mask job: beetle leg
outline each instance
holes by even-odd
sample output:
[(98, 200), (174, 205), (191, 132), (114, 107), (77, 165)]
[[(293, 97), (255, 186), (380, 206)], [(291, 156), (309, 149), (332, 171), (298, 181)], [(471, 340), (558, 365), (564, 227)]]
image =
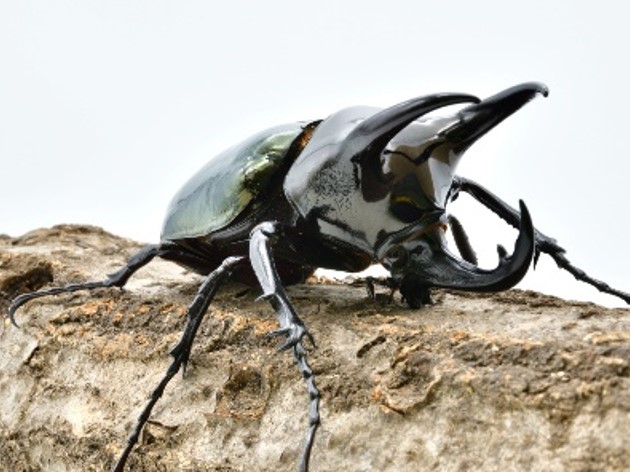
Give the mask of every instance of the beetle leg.
[(453, 215), (449, 215), (448, 220), (449, 226), (452, 232), (456, 246), (461, 256), (464, 260), (473, 264), (477, 264), (478, 262), (476, 254), (470, 243), (469, 239), (461, 222)]
[(319, 409), (320, 393), (314, 381), (314, 374), (307, 361), (306, 352), (302, 343), (302, 337), (307, 336), (314, 345), (314, 339), (294, 310), (287, 296), (276, 269), (271, 253), (270, 244), (280, 240), (281, 227), (276, 223), (266, 222), (260, 224), (253, 229), (250, 236), (250, 260), (255, 273), (263, 290), (262, 298), (269, 301), (277, 314), (280, 325), (279, 329), (271, 332), (270, 335), (284, 335), (288, 337), (279, 350), (292, 349), (295, 361), (306, 382), (310, 401), (309, 422), (306, 439), (301, 455), (298, 470), (304, 472), (308, 470), (308, 465), (315, 434), (320, 422)]
[(165, 246), (157, 245), (146, 245), (130, 258), (126, 265), (114, 273), (108, 276), (105, 280), (97, 281), (91, 281), (80, 284), (71, 284), (60, 287), (53, 287), (37, 291), (22, 294), (14, 298), (8, 309), (8, 316), (14, 326), (18, 326), (15, 320), (16, 310), (29, 301), (38, 298), (46, 296), (73, 292), (81, 290), (90, 290), (98, 288), (116, 287), (123, 287), (134, 273), (142, 267), (149, 263), (153, 258), (162, 254), (165, 250)]
[(243, 257), (227, 257), (219, 267), (209, 274), (205, 278), (188, 310), (186, 326), (178, 343), (170, 353), (174, 357), (165, 375), (152, 393), (149, 401), (139, 416), (133, 431), (127, 440), (126, 445), (113, 470), (115, 472), (121, 472), (132, 449), (137, 442), (142, 429), (149, 417), (154, 406), (162, 395), (167, 385), (182, 367), (185, 370), (195, 336), (202, 320), (221, 282), (228, 277), (236, 265), (243, 260)]
[(275, 223), (262, 223), (252, 230), (250, 238), (250, 258), (252, 265), (263, 291), (261, 298), (269, 301), (278, 315), (280, 328), (268, 334), (273, 336), (286, 334), (287, 338), (278, 351), (288, 350), (301, 342), (302, 338), (306, 335), (314, 345), (314, 339), (302, 321), (298, 316), (289, 301), (275, 266), (269, 245), (270, 242), (275, 243), (279, 238), (279, 229)]
[(364, 276), (354, 277), (352, 279), (349, 283), (353, 286), (365, 286), (368, 298), (374, 302), (377, 302), (381, 297), (378, 296), (376, 292), (376, 287), (379, 286), (387, 288), (390, 292), (387, 296), (386, 304), (390, 304), (393, 302), (395, 293), (399, 288), (399, 286), (395, 280), (390, 276), (386, 277)]
[[(541, 252), (549, 255), (556, 263), (558, 267), (571, 273), (576, 279), (592, 286), (601, 292), (618, 297), (630, 305), (630, 294), (613, 288), (603, 281), (591, 277), (582, 270), (572, 264), (565, 256), (566, 250), (558, 245), (555, 239), (535, 230), (535, 248), (534, 263), (535, 265)], [(520, 213), (488, 190), (474, 181), (460, 177), (455, 177), (453, 184), (454, 192), (462, 191), (469, 194), (509, 224), (518, 229), (520, 224)]]

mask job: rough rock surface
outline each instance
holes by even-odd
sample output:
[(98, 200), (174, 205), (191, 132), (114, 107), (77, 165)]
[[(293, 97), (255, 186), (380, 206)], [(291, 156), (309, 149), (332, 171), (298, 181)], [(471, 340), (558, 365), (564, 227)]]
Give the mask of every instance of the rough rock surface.
[[(313, 450), (312, 471), (525, 470), (630, 470), (630, 310), (604, 308), (516, 290), (490, 296), (437, 291), (434, 305), (416, 312), (398, 302), (382, 305), (368, 299), (363, 288), (337, 284), (313, 283), (288, 288), (289, 295), (320, 346), (308, 352), (322, 396), (322, 424)], [(18, 314), (19, 330), (5, 321), (0, 330), (0, 469), (13, 471), (108, 470), (114, 462), (141, 409), (169, 363), (168, 353), (182, 330), (187, 305), (195, 293), (201, 278), (169, 262), (157, 260), (133, 277), (125, 290), (107, 289), (39, 299), (26, 305)], [(258, 291), (231, 283), (220, 290), (200, 329), (186, 376), (178, 375), (167, 388), (129, 461), (130, 470), (293, 471), (305, 431), (308, 405), (304, 384), (288, 353), (276, 354), (277, 341), (264, 336), (277, 325), (269, 304), (255, 301)], [(6, 312), (7, 300), (19, 293), (48, 283), (63, 284), (101, 278), (119, 267), (140, 245), (95, 228), (64, 225), (14, 238), (0, 237), (0, 309)]]

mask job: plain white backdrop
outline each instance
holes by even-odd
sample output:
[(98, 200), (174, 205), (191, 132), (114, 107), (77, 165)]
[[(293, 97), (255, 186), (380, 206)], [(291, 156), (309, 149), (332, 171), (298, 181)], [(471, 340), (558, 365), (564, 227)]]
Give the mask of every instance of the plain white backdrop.
[[(557, 238), (575, 264), (616, 287), (630, 291), (628, 244), (630, 229), (628, 205), (630, 85), (628, 7), (620, 1), (549, 1), (509, 2), (494, 0), (462, 1), (312, 2), (278, 1), (255, 2), (59, 1), (0, 2), (0, 232), (16, 236), (33, 229), (63, 223), (84, 223), (101, 226), (110, 232), (148, 242), (158, 241), (163, 214), (174, 192), (212, 155), (260, 130), (284, 122), (320, 118), (349, 105), (387, 106), (418, 95), (441, 91), (466, 92), (485, 97), (522, 81), (539, 80), (550, 86), (551, 97), (534, 101), (478, 142), (462, 161), (458, 173), (477, 180), (514, 205), (523, 197), (539, 230)], [(501, 242), (511, 250), (515, 234), (479, 205), (458, 201), (452, 210), (463, 220), (487, 267), (496, 265), (495, 244)], [(527, 276), (520, 286), (568, 297), (622, 306), (556, 269), (553, 263), (543, 257), (538, 269)]]

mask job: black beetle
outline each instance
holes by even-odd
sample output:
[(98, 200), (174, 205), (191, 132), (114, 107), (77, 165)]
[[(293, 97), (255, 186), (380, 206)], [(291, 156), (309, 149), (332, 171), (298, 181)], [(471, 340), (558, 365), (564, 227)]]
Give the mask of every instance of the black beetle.
[[(538, 94), (547, 95), (547, 87), (537, 83), (526, 83), (508, 89), (482, 101), (467, 94), (436, 94), (413, 99), (382, 110), (366, 107), (345, 108), (322, 121), (294, 123), (269, 129), (222, 153), (200, 170), (174, 197), (166, 217), (160, 243), (144, 247), (130, 259), (127, 265), (104, 280), (51, 288), (18, 296), (8, 310), (13, 324), (15, 311), (27, 301), (43, 296), (101, 287), (124, 286), (131, 275), (158, 255), (207, 275), (189, 309), (183, 335), (172, 352), (173, 360), (160, 384), (156, 387), (114, 469), (120, 471), (167, 383), (187, 362), (196, 332), (217, 288), (228, 276), (251, 284), (258, 283), (277, 314), (280, 327), (269, 335), (286, 336), (280, 350), (290, 350), (306, 382), (310, 401), (309, 424), (298, 470), (307, 471), (314, 435), (319, 423), (319, 395), (302, 341), (305, 336), (313, 343), (313, 338), (295, 312), (285, 292), (284, 285), (301, 281), (318, 267), (348, 271), (360, 271), (375, 263), (381, 263), (392, 273), (387, 282), (413, 308), (429, 302), (431, 286), (476, 291), (501, 291), (517, 284), (542, 252), (547, 253), (563, 268), (580, 280), (630, 303), (630, 295), (614, 289), (571, 265), (556, 242), (535, 229), (525, 204), (521, 200), (519, 212), (476, 183), (453, 174), (461, 155), (479, 138)], [(481, 270), (460, 223), (445, 212), (447, 204), (465, 191), (520, 231), (511, 256), (499, 245), (499, 266), (493, 270)], [(453, 104), (468, 104), (447, 117), (427, 117), (428, 112)], [(462, 259), (453, 256), (446, 247), (444, 232), (450, 226)]]

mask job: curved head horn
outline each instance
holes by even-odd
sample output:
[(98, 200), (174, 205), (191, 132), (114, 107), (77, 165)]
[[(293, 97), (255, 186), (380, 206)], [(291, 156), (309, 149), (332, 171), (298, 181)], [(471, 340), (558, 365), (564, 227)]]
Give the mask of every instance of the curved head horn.
[(520, 227), (513, 254), (508, 256), (503, 248), (499, 246), (499, 266), (493, 270), (484, 270), (471, 263), (455, 258), (440, 244), (426, 236), (401, 245), (397, 256), (383, 262), (391, 270), (393, 277), (401, 281), (401, 293), (408, 300), (414, 297), (413, 290), (421, 291), (431, 287), (449, 288), (468, 291), (489, 292), (506, 290), (517, 284), (527, 272), (534, 254), (534, 229), (529, 211), (524, 203), (520, 200)]

